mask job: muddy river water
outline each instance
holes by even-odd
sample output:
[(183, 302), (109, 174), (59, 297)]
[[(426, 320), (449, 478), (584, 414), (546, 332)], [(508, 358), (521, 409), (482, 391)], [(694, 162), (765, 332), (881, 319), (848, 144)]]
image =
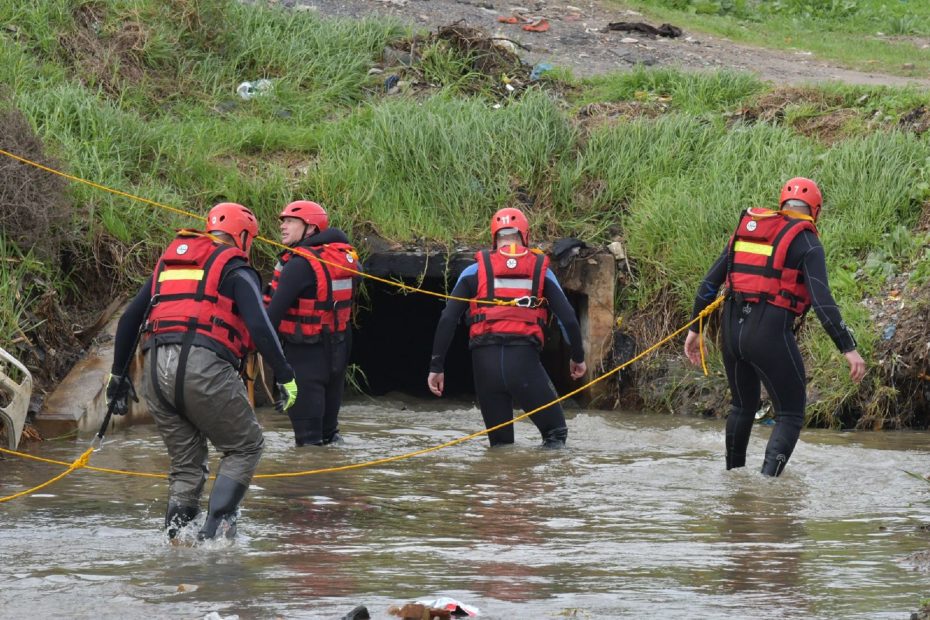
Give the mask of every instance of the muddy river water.
[[(573, 409), (569, 411), (570, 449), (557, 452), (539, 450), (535, 428), (518, 422), (515, 448), (488, 450), (484, 437), (413, 459), (352, 471), (293, 478), (255, 480), (244, 503), (237, 540), (200, 547), (168, 545), (160, 529), (166, 493), (164, 481), (80, 471), (35, 495), (0, 505), (0, 617), (14, 618), (341, 618), (359, 604), (367, 606), (373, 618), (389, 618), (388, 606), (446, 595), (478, 607), (485, 618), (906, 618), (930, 592), (930, 485), (903, 473), (930, 471), (930, 434), (806, 431), (784, 476), (774, 481), (757, 474), (769, 428), (756, 427), (750, 447), (751, 468), (726, 473), (722, 461), (723, 421)], [(293, 448), (287, 419), (271, 411), (259, 412), (267, 434), (261, 473), (296, 471), (369, 460), (438, 444), (480, 429), (480, 414), (469, 403), (405, 402), (384, 398), (349, 402), (342, 411), (345, 446), (299, 451)], [(136, 471), (165, 472), (167, 460), (155, 427), (143, 425), (112, 433), (90, 464)], [(12, 458), (0, 462), (0, 497), (36, 485), (61, 471), (55, 466)], [(70, 461), (86, 448), (86, 439), (30, 444), (32, 454)]]

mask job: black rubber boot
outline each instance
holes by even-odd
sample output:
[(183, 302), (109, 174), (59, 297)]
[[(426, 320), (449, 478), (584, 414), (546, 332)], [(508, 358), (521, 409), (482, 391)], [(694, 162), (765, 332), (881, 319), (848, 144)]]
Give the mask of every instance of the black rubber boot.
[(489, 436), (489, 447), (492, 448), (504, 447), (513, 445), (515, 443), (512, 439), (508, 440), (502, 440)]
[(765, 457), (761, 471), (764, 475), (777, 477), (781, 475), (797, 443), (803, 423), (803, 412), (776, 412), (776, 422), (766, 448)]
[(235, 535), (238, 507), (249, 487), (223, 475), (218, 475), (211, 492), (207, 517), (198, 535), (199, 541), (214, 538), (220, 525), (225, 521), (226, 525), (225, 536), (232, 539)]
[(178, 535), (183, 527), (195, 518), (199, 513), (199, 507), (195, 505), (185, 505), (177, 503), (173, 501), (169, 501), (165, 517), (165, 529), (169, 539), (175, 539)]
[(323, 445), (342, 445), (346, 442), (342, 437), (337, 430), (327, 437), (324, 437), (323, 441)]
[(727, 417), (725, 442), (726, 446), (726, 469), (728, 470), (745, 466), (747, 449), (754, 421), (754, 412), (732, 407)]
[(371, 618), (370, 614), (368, 610), (364, 605), (360, 605), (355, 608), (340, 620), (370, 620)]
[(542, 448), (549, 449), (562, 449), (566, 447), (566, 443), (568, 432), (567, 427), (557, 427), (546, 432), (543, 438)]
[(766, 453), (761, 472), (764, 475), (774, 477), (780, 476), (786, 465), (788, 458), (785, 454), (780, 453), (773, 456)]
[(294, 432), (296, 447), (309, 446), (320, 446), (324, 443), (318, 428), (318, 420), (314, 420), (305, 418), (297, 418), (291, 417), (291, 421)]

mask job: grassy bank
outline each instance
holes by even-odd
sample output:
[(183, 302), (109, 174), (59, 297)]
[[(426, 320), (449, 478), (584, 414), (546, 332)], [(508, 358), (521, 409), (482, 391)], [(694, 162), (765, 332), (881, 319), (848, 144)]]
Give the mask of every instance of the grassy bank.
[(923, 76), (930, 67), (930, 4), (916, 0), (728, 0), (624, 0), (617, 3), (635, 9), (652, 19), (685, 26), (689, 30), (710, 33), (740, 42), (794, 52), (801, 58), (810, 54), (818, 58), (834, 61), (861, 71), (875, 71), (904, 76)]
[[(641, 71), (578, 82), (565, 75), (530, 84), (520, 66), (505, 69), (516, 86), (513, 95), (501, 88), (500, 64), (491, 73), (453, 39), (419, 39), (412, 67), (393, 66), (383, 58), (386, 44), (413, 50), (404, 30), (390, 23), (329, 21), (308, 13), (268, 9), (234, 2), (127, 0), (103, 4), (55, 0), (33, 7), (0, 6), (0, 107), (25, 118), (44, 143), (44, 152), (77, 176), (199, 214), (221, 199), (242, 202), (257, 211), (265, 236), (276, 237), (276, 213), (293, 197), (312, 197), (330, 208), (335, 224), (360, 235), (373, 232), (393, 240), (427, 244), (481, 243), (490, 213), (504, 205), (522, 206), (531, 215), (537, 240), (573, 235), (594, 244), (620, 239), (626, 246), (633, 274), (620, 288), (617, 313), (640, 317), (638, 335), (651, 341), (686, 318), (694, 289), (746, 205), (772, 205), (782, 180), (795, 174), (816, 177), (827, 193), (822, 228), (836, 293), (868, 356), (880, 335), (859, 300), (880, 292), (890, 276), (912, 269), (916, 285), (926, 279), (919, 222), (928, 193), (930, 146), (922, 135), (919, 93), (881, 89), (774, 90), (748, 76), (726, 73), (683, 75), (669, 70)], [(36, 367), (44, 362), (31, 352), (50, 327), (33, 308), (53, 290), (73, 291), (67, 301), (91, 309), (142, 279), (174, 228), (197, 224), (184, 217), (72, 182), (61, 195), (71, 218), (51, 225), (52, 252), (2, 219), (0, 269), (13, 270), (0, 287), (0, 346), (14, 348)], [(817, 422), (831, 425), (844, 410), (857, 408), (882, 382), (856, 392), (822, 332), (809, 326), (804, 339), (818, 396), (810, 409)], [(234, 94), (240, 81), (269, 78), (274, 88), (246, 102)], [(402, 93), (386, 95), (383, 80), (392, 73), (403, 79)], [(15, 144), (0, 128), (0, 148)], [(654, 308), (668, 309), (665, 322), (654, 317)], [(910, 262), (901, 258), (900, 247), (910, 248)]]

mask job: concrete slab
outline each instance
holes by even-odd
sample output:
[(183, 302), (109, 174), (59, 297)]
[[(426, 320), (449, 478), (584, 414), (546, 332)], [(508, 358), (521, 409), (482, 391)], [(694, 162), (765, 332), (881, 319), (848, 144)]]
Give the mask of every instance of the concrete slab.
[[(105, 388), (113, 358), (113, 344), (118, 320), (123, 312), (118, 312), (107, 324), (91, 345), (83, 359), (79, 361), (45, 401), (43, 408), (36, 416), (36, 426), (43, 437), (54, 437), (76, 432), (81, 436), (90, 436), (97, 432), (106, 414)], [(118, 428), (131, 424), (152, 421), (143, 403), (130, 403), (130, 413), (126, 416), (112, 416), (111, 428)], [(134, 360), (131, 371), (135, 383), (138, 387), (138, 360)]]

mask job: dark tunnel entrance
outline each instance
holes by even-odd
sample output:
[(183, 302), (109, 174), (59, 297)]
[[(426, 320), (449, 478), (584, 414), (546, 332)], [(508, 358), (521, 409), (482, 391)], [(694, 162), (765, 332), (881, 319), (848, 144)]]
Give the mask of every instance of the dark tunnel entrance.
[[(364, 390), (375, 396), (395, 391), (423, 398), (434, 398), (426, 386), (434, 332), (445, 303), (444, 299), (417, 293), (406, 293), (394, 286), (369, 279), (365, 281), (366, 296), (361, 296), (356, 314), (351, 360), (365, 375)], [(365, 272), (443, 294), (451, 290), (461, 271), (473, 261), (472, 254), (454, 254), (447, 263), (446, 255), (427, 255), (419, 253), (378, 253), (365, 260)], [(445, 359), (445, 396), (467, 398), (475, 394), (466, 326), (460, 322)], [(569, 379), (569, 348), (554, 320), (547, 331), (547, 343), (542, 355), (542, 361), (558, 392), (563, 394), (579, 385)], [(584, 311), (585, 297), (566, 291), (576, 311)]]

